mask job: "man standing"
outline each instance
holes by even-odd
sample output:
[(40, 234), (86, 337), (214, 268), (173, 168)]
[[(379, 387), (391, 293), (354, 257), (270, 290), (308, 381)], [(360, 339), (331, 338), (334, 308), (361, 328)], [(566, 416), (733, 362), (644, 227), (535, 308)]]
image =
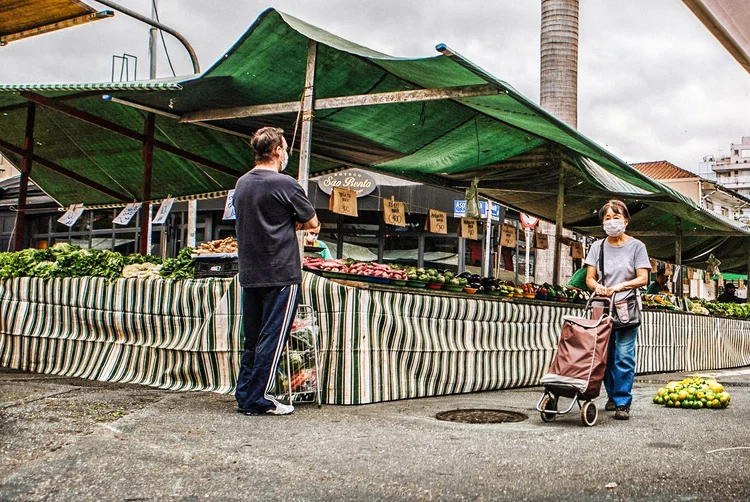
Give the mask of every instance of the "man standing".
[(736, 286), (732, 283), (726, 283), (724, 292), (717, 298), (717, 302), (730, 303), (744, 303), (743, 299), (736, 296)]
[(239, 410), (247, 415), (267, 414), (288, 415), (294, 411), (293, 406), (280, 403), (271, 395), (279, 360), (293, 321), (300, 298), (301, 268), (299, 249), (295, 231), (299, 229), (320, 229), (314, 209), (299, 184), (292, 177), (281, 174), (288, 162), (287, 143), (280, 128), (264, 127), (254, 134), (250, 142), (255, 155), (255, 167), (237, 181), (234, 198), (239, 260), (239, 280), (243, 290), (244, 351), (238, 376), (235, 395)]

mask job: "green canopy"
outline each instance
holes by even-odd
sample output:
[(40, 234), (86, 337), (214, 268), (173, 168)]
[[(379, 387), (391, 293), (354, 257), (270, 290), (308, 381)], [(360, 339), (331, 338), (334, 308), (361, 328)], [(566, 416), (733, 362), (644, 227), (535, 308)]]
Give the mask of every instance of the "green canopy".
[[(701, 253), (720, 242), (708, 232), (730, 236), (750, 236), (746, 227), (701, 209), (686, 197), (649, 178), (537, 106), (506, 83), (490, 75), (443, 45), (439, 56), (411, 59), (391, 57), (355, 44), (273, 9), (266, 10), (219, 61), (201, 75), (162, 83), (151, 88), (133, 86), (67, 89), (0, 86), (0, 101), (0, 139), (18, 146), (23, 143), (26, 100), (39, 95), (133, 130), (141, 132), (146, 111), (157, 112), (157, 140), (202, 156), (202, 163), (156, 148), (152, 199), (233, 188), (236, 178), (250, 167), (252, 159), (245, 137), (261, 126), (282, 126), (291, 137), (299, 116), (296, 106), (271, 114), (249, 113), (247, 106), (301, 102), (310, 40), (317, 42), (314, 100), (405, 91), (487, 87), (491, 92), (449, 99), (397, 102), (377, 105), (321, 108), (314, 111), (310, 175), (355, 166), (442, 186), (465, 187), (477, 176), (481, 193), (512, 207), (554, 221), (561, 171), (565, 187), (564, 226), (591, 234), (600, 231), (595, 212), (608, 198), (626, 199), (634, 214), (630, 230), (642, 232), (652, 255), (665, 260), (674, 256), (674, 241), (649, 233), (674, 231), (680, 217), (686, 255), (695, 254), (696, 263), (708, 258)], [(40, 105), (35, 132), (35, 154), (69, 170), (106, 185), (135, 200), (142, 198), (141, 142), (60, 113), (58, 108)], [(118, 202), (113, 196), (96, 191), (56, 171), (34, 163), (31, 178), (62, 205), (81, 202), (95, 204)], [(0, 145), (0, 150), (18, 160), (18, 154)], [(296, 151), (288, 170), (295, 176)], [(724, 262), (719, 248), (711, 251)]]

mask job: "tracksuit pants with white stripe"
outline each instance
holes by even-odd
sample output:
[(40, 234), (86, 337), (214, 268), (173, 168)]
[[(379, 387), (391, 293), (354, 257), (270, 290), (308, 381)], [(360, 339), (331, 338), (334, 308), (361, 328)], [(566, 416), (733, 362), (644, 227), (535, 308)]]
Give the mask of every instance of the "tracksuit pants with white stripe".
[(280, 358), (293, 322), (300, 299), (300, 290), (298, 284), (288, 286), (243, 288), (244, 351), (238, 376), (235, 395), (239, 408), (245, 411), (262, 413), (276, 407), (277, 402), (271, 393), (275, 385), (275, 378)]

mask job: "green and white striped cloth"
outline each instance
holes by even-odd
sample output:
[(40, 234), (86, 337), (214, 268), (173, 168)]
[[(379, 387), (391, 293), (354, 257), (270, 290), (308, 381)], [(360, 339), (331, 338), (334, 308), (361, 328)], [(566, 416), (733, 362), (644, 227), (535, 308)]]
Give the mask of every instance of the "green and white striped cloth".
[[(173, 390), (203, 390), (232, 393), (242, 349), (241, 289), (235, 279), (211, 279), (182, 281), (122, 279), (110, 284), (100, 278), (51, 279), (21, 278), (0, 282), (0, 366), (29, 371), (110, 381), (137, 383)], [(321, 330), (319, 371), (325, 404), (363, 404), (390, 400), (536, 385), (554, 356), (563, 315), (580, 315), (581, 309), (575, 306), (522, 304), (480, 297), (445, 297), (417, 290), (400, 291), (351, 287), (306, 273), (303, 277), (303, 301), (318, 311)], [(750, 321), (661, 312), (645, 312), (637, 347), (637, 372), (695, 371), (750, 365)]]

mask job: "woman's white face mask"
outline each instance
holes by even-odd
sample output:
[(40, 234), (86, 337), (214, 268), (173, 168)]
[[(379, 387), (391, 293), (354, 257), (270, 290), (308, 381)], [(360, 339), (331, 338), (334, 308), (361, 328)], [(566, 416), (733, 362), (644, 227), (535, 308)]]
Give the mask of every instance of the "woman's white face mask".
[(606, 234), (611, 237), (616, 237), (624, 234), (626, 227), (626, 223), (624, 219), (611, 219), (603, 222), (603, 228)]

